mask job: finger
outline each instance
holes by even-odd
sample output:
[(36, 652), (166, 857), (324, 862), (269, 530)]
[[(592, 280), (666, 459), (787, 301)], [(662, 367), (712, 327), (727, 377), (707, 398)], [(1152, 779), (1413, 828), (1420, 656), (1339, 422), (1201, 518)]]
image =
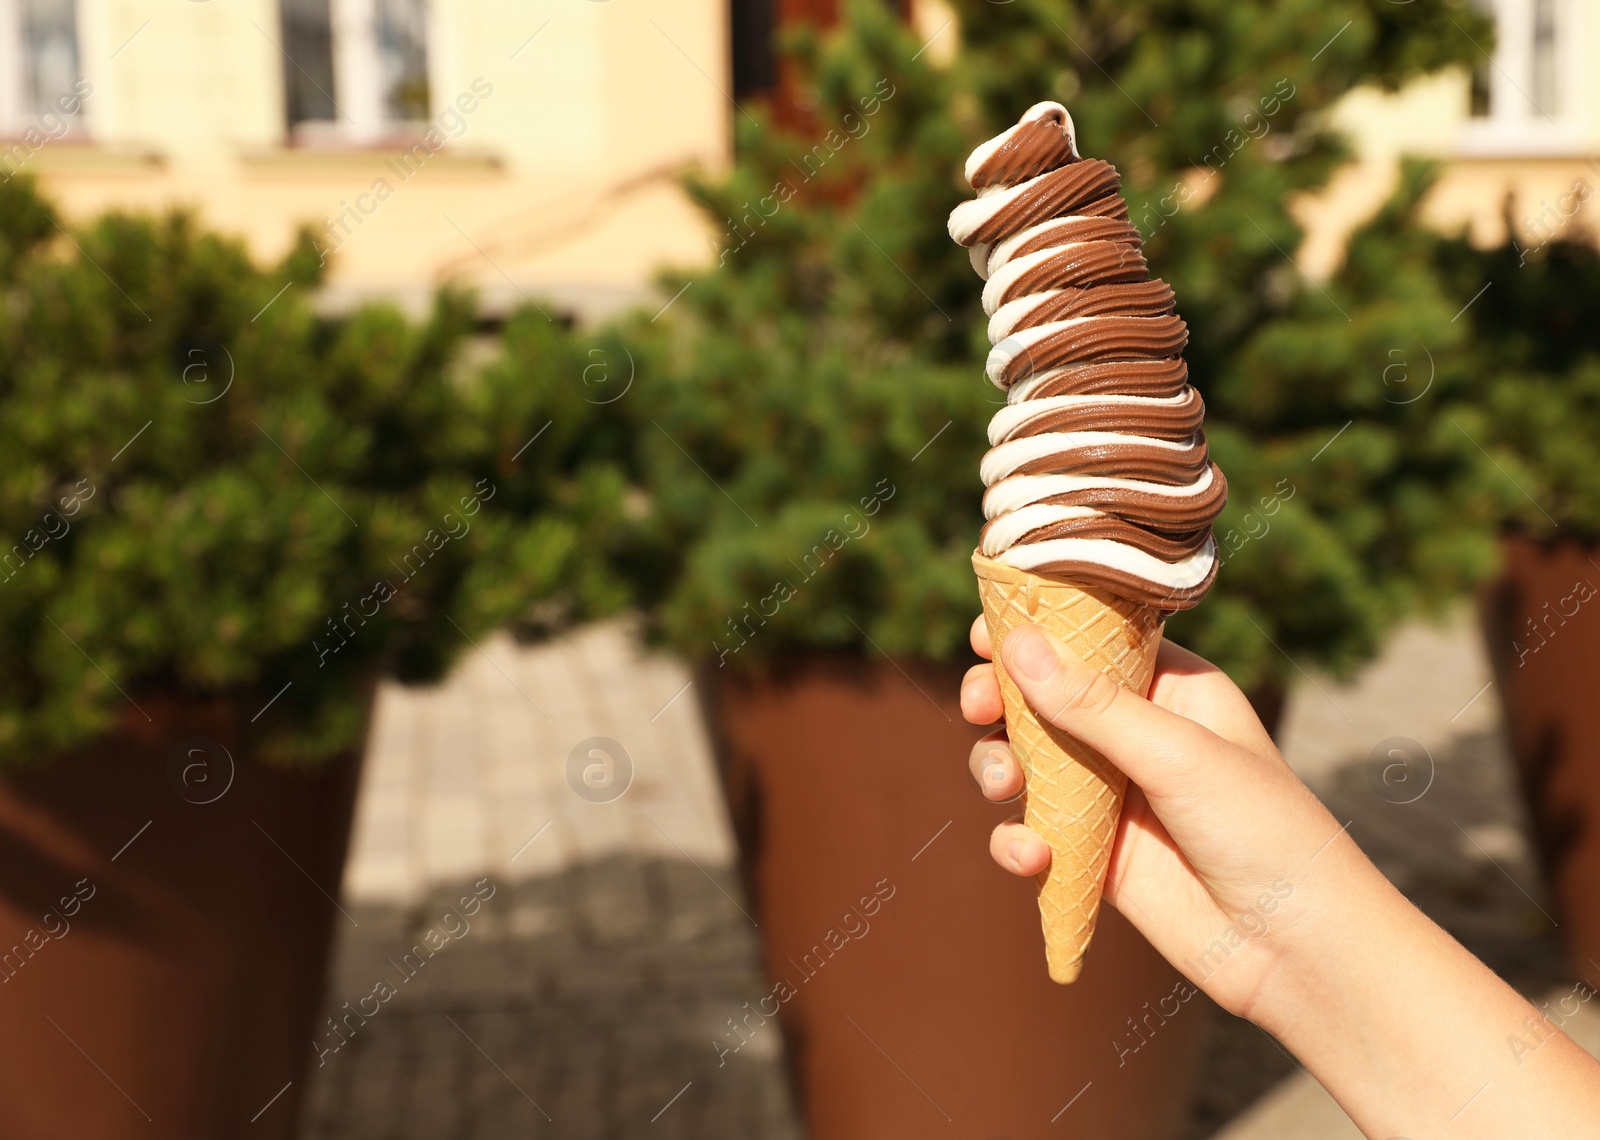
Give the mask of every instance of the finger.
[(1103, 900), (1114, 906), (1164, 954), (1173, 946), (1175, 933), (1208, 928), (1221, 917), (1218, 905), (1136, 785), (1130, 784), (1104, 886)]
[(1021, 625), (1010, 631), (1003, 644), (1004, 665), (1030, 705), (1044, 719), (1091, 746), (1124, 771), (1153, 801), (1210, 787), (1226, 786), (1238, 775), (1240, 751), (1203, 726), (1123, 689), (1115, 680), (1087, 664), (1046, 630), (1034, 625)]
[(1022, 823), (1006, 822), (996, 827), (992, 833), (990, 843), (991, 856), (1002, 868), (1016, 875), (1029, 876), (1038, 874), (1048, 867), (1052, 853), (1043, 838)]
[(1024, 780), (1020, 765), (1011, 752), (1003, 733), (990, 733), (974, 745), (969, 758), (969, 770), (985, 797), (991, 801), (1000, 802), (1013, 798), (1023, 790)]
[(963, 679), (960, 694), (960, 703), (963, 716), (969, 722), (975, 724), (990, 724), (1000, 719), (1004, 711), (998, 680), (992, 665), (986, 663), (971, 667)]
[(1223, 738), (1257, 753), (1274, 751), (1271, 738), (1245, 695), (1224, 672), (1198, 655), (1167, 640), (1162, 640), (1149, 696), (1152, 703), (1203, 725)]
[(973, 650), (977, 655), (986, 659), (992, 659), (993, 654), (989, 631), (984, 615), (980, 614), (974, 621), (969, 633), (969, 639)]
[[(1183, 858), (1165, 826), (1152, 810), (1141, 789), (1135, 784), (1129, 782), (1103, 889), (1104, 900), (1120, 907), (1117, 898), (1131, 883), (1137, 887), (1141, 880), (1157, 882), (1160, 890), (1170, 890), (1174, 882), (1193, 875), (1193, 871), (1184, 869)], [(1145, 900), (1134, 899), (1134, 906)]]

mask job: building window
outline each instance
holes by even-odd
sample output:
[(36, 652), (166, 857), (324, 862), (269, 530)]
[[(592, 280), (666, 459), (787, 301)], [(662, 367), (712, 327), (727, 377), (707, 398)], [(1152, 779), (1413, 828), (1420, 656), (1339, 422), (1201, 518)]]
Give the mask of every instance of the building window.
[(1531, 98), (1536, 107), (1546, 115), (1555, 116), (1560, 114), (1559, 63), (1557, 55), (1555, 0), (1534, 0), (1532, 14), (1530, 76)]
[(1490, 87), (1491, 65), (1488, 60), (1481, 60), (1473, 66), (1470, 77), (1469, 100), (1469, 115), (1474, 118), (1484, 118), (1490, 114)]
[(283, 74), (287, 122), (291, 130), (305, 123), (332, 123), (336, 120), (331, 18), (328, 0), (281, 0), (280, 12), (284, 61)]
[(769, 91), (775, 86), (776, 74), (773, 46), (775, 0), (730, 0), (730, 36), (732, 52), (733, 93), (736, 98), (749, 94)]
[(81, 78), (75, 0), (0, 0), (0, 131), (13, 135), (39, 123), (46, 117), (59, 117), (64, 106), (77, 107), (78, 85)]
[(284, 56), (285, 117), (291, 136), (302, 142), (369, 143), (406, 131), (407, 126), (427, 121), (431, 108), (427, 46), (428, 0), (281, 0)]
[(376, 0), (376, 26), (385, 118), (394, 123), (420, 122), (429, 118), (430, 104), (426, 46), (427, 14), (425, 0)]
[(1466, 138), (1467, 149), (1500, 153), (1526, 153), (1570, 150), (1583, 133), (1586, 83), (1585, 26), (1587, 0), (1477, 0), (1493, 17), (1497, 34), (1493, 56), (1482, 60), (1472, 75), (1468, 108), (1471, 121)]

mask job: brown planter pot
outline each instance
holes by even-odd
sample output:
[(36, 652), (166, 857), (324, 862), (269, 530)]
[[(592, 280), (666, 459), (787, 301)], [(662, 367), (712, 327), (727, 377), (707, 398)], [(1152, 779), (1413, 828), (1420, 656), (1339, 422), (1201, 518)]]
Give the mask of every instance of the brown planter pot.
[(360, 753), (345, 755), (310, 774), (267, 767), (246, 754), (239, 729), (248, 716), (225, 704), (140, 699), (149, 719), (131, 714), (130, 727), (41, 769), (0, 779), (0, 1022), (0, 1117), (9, 1138), (261, 1136), (286, 1140), (293, 1135), (322, 987), (335, 907), (353, 807)]
[(1600, 565), (1600, 551), (1574, 542), (1540, 543), (1513, 535), (1504, 541), (1505, 574), (1484, 596), (1483, 613), (1486, 640), (1541, 860), (1558, 905), (1561, 932), (1572, 970), (1593, 977), (1600, 958)]
[(1204, 1002), (1170, 997), (1184, 983), (1119, 915), (1105, 907), (1083, 977), (1069, 988), (1048, 980), (1033, 885), (999, 871), (986, 854), (989, 830), (1019, 806), (986, 804), (965, 768), (976, 730), (962, 721), (956, 703), (960, 668), (810, 659), (774, 677), (740, 679), (711, 669), (701, 674), (760, 928), (773, 999), (724, 1036), (729, 1046), (762, 1031), (761, 1013), (778, 1007), (813, 1140), (896, 1140), (936, 1136), (1012, 1140), (1064, 1135), (1153, 1140), (1178, 1134), (1187, 1105)]

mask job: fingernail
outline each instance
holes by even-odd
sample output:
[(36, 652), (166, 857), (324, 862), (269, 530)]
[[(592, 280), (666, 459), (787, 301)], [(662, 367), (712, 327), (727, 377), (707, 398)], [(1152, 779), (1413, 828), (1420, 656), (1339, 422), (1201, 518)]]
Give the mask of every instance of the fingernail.
[(1009, 659), (1014, 668), (1028, 678), (1038, 681), (1047, 680), (1055, 671), (1060, 661), (1048, 640), (1038, 631), (1031, 629), (1023, 629), (1012, 635), (1007, 644)]
[(1009, 843), (1007, 851), (1008, 857), (1015, 868), (1021, 869), (1021, 863), (1020, 856), (1022, 848), (1022, 844), (1020, 840), (1013, 840)]

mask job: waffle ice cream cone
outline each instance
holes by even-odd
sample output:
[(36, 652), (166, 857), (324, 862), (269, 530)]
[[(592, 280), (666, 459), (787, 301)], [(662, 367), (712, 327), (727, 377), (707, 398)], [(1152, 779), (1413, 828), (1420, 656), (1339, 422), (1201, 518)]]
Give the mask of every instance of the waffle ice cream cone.
[(1113, 165), (1079, 153), (1072, 116), (1059, 103), (1041, 102), (970, 154), (963, 173), (976, 195), (952, 210), (947, 229), (984, 282), (981, 299), (991, 346), (984, 374), (1007, 398), (988, 424), (989, 449), (980, 463), (985, 521), (973, 556), (1003, 698), (1009, 737), (1026, 779), (1025, 823), (1048, 841), (1053, 861), (1037, 884), (1050, 976), (1061, 984), (1076, 980), (1093, 934), (1127, 784), (1123, 774), (1092, 748), (1039, 719), (1005, 671), (1000, 651), (1007, 634), (1021, 622), (1041, 623), (1089, 663), (1142, 697), (1148, 693), (1165, 615), (1200, 604), (1221, 566), (1211, 526), (1226, 502), (1227, 485), (1204, 440), (1204, 405), (1181, 354), (1189, 336), (1168, 284), (1152, 276)]
[(1023, 768), (1026, 784), (1024, 823), (1046, 839), (1052, 851), (1051, 865), (1035, 878), (1050, 977), (1062, 985), (1076, 980), (1094, 932), (1107, 868), (1123, 805), (1127, 778), (1098, 752), (1043, 720), (1029, 707), (1003, 665), (1000, 648), (1009, 630), (1022, 623), (1042, 624), (1090, 664), (1140, 696), (1147, 695), (1162, 634), (1163, 613), (1148, 605), (1127, 600), (1103, 589), (1075, 585), (1050, 576), (1019, 570), (974, 552), (973, 559), (1003, 698), (1010, 745)]

